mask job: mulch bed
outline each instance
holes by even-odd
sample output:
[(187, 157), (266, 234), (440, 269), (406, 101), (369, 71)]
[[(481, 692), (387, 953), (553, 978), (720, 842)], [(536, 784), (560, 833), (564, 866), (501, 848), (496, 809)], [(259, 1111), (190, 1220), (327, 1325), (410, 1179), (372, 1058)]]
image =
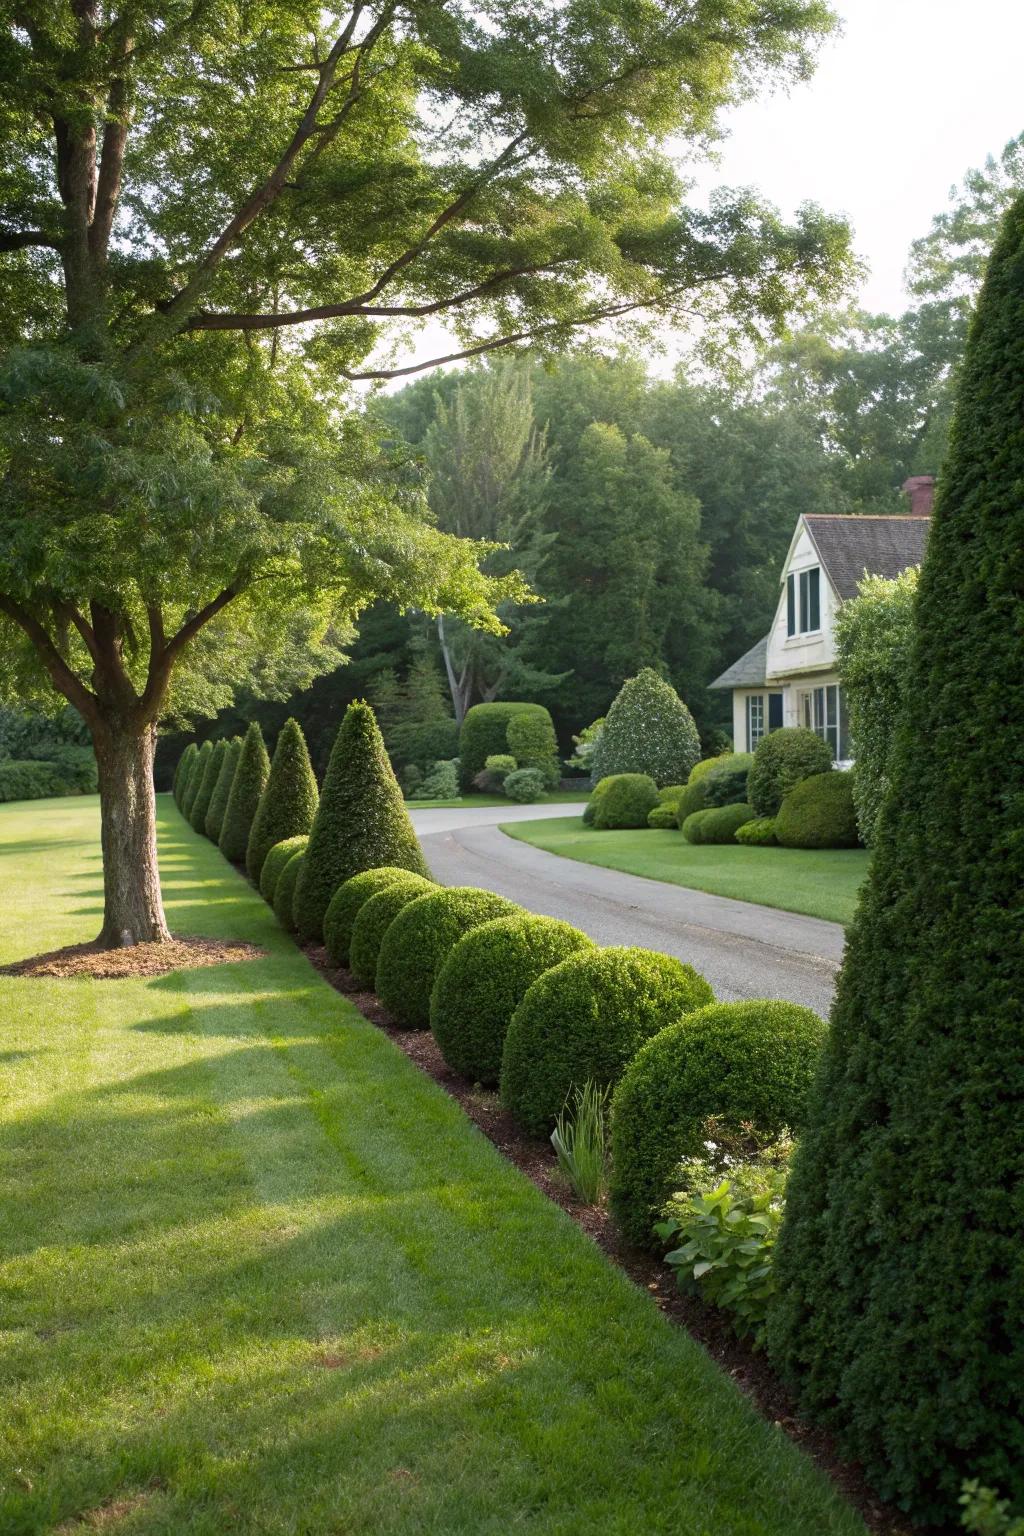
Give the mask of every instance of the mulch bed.
[(63, 978), (122, 979), (131, 977), (160, 975), (172, 971), (248, 960), (262, 957), (266, 951), (249, 943), (196, 937), (182, 937), (163, 943), (144, 943), (122, 948), (101, 947), (97, 941), (71, 946), (34, 956), (0, 967), (0, 975), (34, 978)]
[(322, 946), (305, 946), (312, 965), (370, 1021), (387, 1034), (412, 1061), (457, 1100), (467, 1115), (510, 1161), (579, 1224), (586, 1234), (641, 1288), (647, 1290), (666, 1317), (688, 1331), (752, 1401), (764, 1417), (779, 1427), (817, 1463), (861, 1516), (869, 1530), (881, 1536), (910, 1536), (911, 1530), (904, 1517), (882, 1502), (867, 1485), (858, 1466), (841, 1459), (829, 1435), (798, 1420), (792, 1403), (765, 1357), (735, 1337), (724, 1313), (679, 1290), (673, 1277), (657, 1257), (624, 1244), (607, 1207), (581, 1205), (560, 1175), (551, 1143), (525, 1135), (501, 1106), (496, 1093), (467, 1083), (448, 1067), (431, 1032), (399, 1028), (373, 993), (361, 990), (348, 970), (333, 968)]

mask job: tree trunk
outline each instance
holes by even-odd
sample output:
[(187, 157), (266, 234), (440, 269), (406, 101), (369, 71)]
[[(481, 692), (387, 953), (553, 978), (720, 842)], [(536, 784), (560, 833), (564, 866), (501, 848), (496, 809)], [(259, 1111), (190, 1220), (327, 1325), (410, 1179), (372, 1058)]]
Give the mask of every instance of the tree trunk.
[(104, 920), (99, 942), (107, 947), (123, 947), (142, 942), (164, 942), (171, 938), (163, 909), (157, 860), (153, 771), (155, 727), (146, 725), (140, 732), (127, 727), (106, 727), (94, 732), (101, 806), (101, 834), (104, 874)]

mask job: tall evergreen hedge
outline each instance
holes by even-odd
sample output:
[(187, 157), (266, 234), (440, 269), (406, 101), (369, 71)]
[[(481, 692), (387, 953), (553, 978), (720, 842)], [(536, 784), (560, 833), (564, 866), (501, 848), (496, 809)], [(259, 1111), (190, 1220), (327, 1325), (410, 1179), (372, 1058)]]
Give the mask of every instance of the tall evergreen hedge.
[(269, 759), (259, 725), (253, 720), (246, 731), (225, 809), (219, 842), (220, 851), (233, 863), (240, 864), (245, 859), (250, 831), (269, 772)]
[(960, 1480), (971, 1475), (1024, 1503), (1024, 795), (1024, 322), (1024, 201), (1021, 197), (1005, 217), (969, 334), (951, 440), (920, 580), (909, 683), (870, 873), (850, 935), (833, 1014), (831, 1044), (792, 1176), (776, 1261), (778, 1300), (770, 1324), (770, 1351), (807, 1412), (831, 1423), (878, 1488), (921, 1520), (953, 1525)]
[(234, 737), (228, 741), (205, 821), (205, 833), (215, 843), (219, 843), (226, 807), (242, 746), (242, 737)]
[(251, 827), (246, 854), (246, 868), (251, 880), (258, 884), (264, 859), (272, 846), (288, 838), (310, 833), (320, 797), (302, 729), (297, 720), (289, 718), (280, 731), (271, 764), (268, 778)]
[(201, 746), (193, 763), (192, 770), (183, 792), (181, 810), (186, 819), (190, 821), (192, 808), (201, 787), (206, 768), (213, 751), (212, 742), (206, 741)]
[(648, 774), (658, 787), (673, 784), (684, 784), (701, 756), (699, 734), (690, 712), (673, 687), (650, 668), (645, 668), (624, 683), (610, 708), (592, 754), (591, 767), (593, 783), (619, 773)]
[(364, 701), (355, 701), (348, 707), (333, 746), (319, 804), (296, 889), (294, 907), (297, 928), (303, 939), (322, 939), (324, 915), (333, 895), (342, 883), (366, 869), (384, 866), (404, 868), (427, 877), (429, 873), (371, 707)]
[(173, 783), (173, 797), (179, 809), (182, 809), (184, 796), (190, 781), (195, 761), (198, 756), (198, 747), (193, 741), (186, 748), (179, 759), (175, 772)]
[(465, 789), (473, 788), (473, 778), (484, 769), (487, 756), (508, 753), (507, 732), (510, 721), (518, 716), (529, 714), (536, 716), (542, 729), (547, 724), (554, 736), (550, 714), (544, 706), (530, 703), (510, 701), (475, 705), (466, 712), (459, 734), (459, 748), (460, 780)]
[(194, 830), (205, 835), (205, 823), (215, 787), (224, 761), (227, 743), (223, 738), (215, 742), (206, 764), (198, 790), (193, 800), (189, 818), (190, 823)]

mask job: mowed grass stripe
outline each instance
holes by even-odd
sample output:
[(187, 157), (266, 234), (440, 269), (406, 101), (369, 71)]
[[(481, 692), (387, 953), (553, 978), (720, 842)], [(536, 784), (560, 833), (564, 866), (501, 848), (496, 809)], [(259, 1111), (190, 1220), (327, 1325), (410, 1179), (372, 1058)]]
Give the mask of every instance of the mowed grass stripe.
[[(701, 1536), (844, 1536), (864, 1529), (800, 1452), (752, 1411), (728, 1380), (466, 1121), (459, 1108), (312, 971), (256, 894), (161, 800), (161, 832), (171, 923), (176, 931), (246, 938), (268, 949), (265, 959), (141, 981), (1, 981), (0, 1053), (8, 1095), (0, 1139), (0, 1343), (5, 1389), (0, 1424), (0, 1530), (46, 1533), (98, 1510), (117, 1533), (507, 1533), (681, 1532)], [(0, 867), (31, 866), (26, 881), (0, 888), (5, 958), (89, 936), (98, 899), (94, 803), (0, 807)]]

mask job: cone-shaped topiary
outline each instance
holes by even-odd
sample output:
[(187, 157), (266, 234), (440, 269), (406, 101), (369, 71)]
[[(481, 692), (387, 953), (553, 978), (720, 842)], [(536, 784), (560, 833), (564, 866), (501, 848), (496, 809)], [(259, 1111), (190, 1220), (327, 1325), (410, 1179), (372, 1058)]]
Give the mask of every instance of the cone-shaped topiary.
[(193, 799), (189, 819), (192, 829), (205, 835), (206, 817), (226, 753), (227, 743), (223, 738), (215, 742), (206, 764), (198, 791)]
[(269, 904), (273, 905), (277, 881), (293, 854), (305, 850), (308, 844), (308, 835), (301, 835), (284, 840), (269, 851), (264, 861), (260, 879), (260, 893)]
[(657, 786), (685, 783), (700, 757), (699, 734), (689, 710), (671, 685), (650, 668), (645, 668), (624, 683), (609, 710), (592, 756), (592, 778), (595, 783), (612, 774), (633, 773), (650, 775)]
[(275, 884), (273, 903), (274, 913), (282, 927), (289, 932), (295, 932), (294, 901), (296, 887), (306, 853), (302, 850), (298, 850), (289, 858)]
[(191, 821), (191, 813), (194, 802), (200, 790), (209, 760), (213, 751), (213, 744), (209, 740), (202, 744), (194, 761), (190, 777), (183, 793), (181, 810), (186, 819)]
[(761, 1000), (710, 1005), (686, 1016), (645, 1043), (627, 1067), (613, 1098), (611, 1204), (620, 1226), (631, 1243), (652, 1245), (652, 1227), (674, 1187), (673, 1176), (681, 1159), (702, 1155), (706, 1119), (716, 1117), (735, 1130), (747, 1123), (770, 1140), (787, 1129), (799, 1133), (827, 1035), (827, 1026), (811, 1009), (783, 1001)]
[(228, 800), (242, 746), (242, 737), (234, 737), (228, 741), (205, 821), (205, 833), (214, 843), (218, 843)]
[(530, 986), (540, 975), (578, 950), (595, 948), (591, 938), (564, 922), (528, 912), (492, 920), (471, 930), (455, 944), (440, 970), (431, 997), (430, 1024), (447, 1064), (469, 1080), (490, 1086), (498, 1084), (505, 1036), (513, 1014)]
[(873, 1484), (922, 1522), (952, 1526), (962, 1478), (975, 1477), (1017, 1505), (1024, 1501), (1024, 1244), (1021, 1237), (1024, 1182), (1024, 945), (1020, 939), (1024, 877), (1024, 742), (1019, 725), (1024, 676), (1024, 197), (1006, 214), (969, 332), (952, 431), (919, 584), (908, 687), (871, 866), (848, 941), (833, 1012), (831, 1039), (791, 1178), (775, 1263), (778, 1294), (769, 1325), (770, 1352), (808, 1412), (834, 1424), (847, 1451), (862, 1461)]
[(183, 796), (190, 777), (193, 765), (198, 753), (198, 748), (194, 742), (188, 744), (178, 761), (174, 776), (172, 789), (173, 797), (177, 806), (181, 810)]
[(240, 865), (245, 858), (250, 830), (269, 772), (269, 761), (259, 724), (255, 721), (250, 723), (245, 735), (225, 809), (219, 842), (220, 850), (229, 861)]
[(267, 781), (252, 824), (246, 854), (246, 867), (250, 879), (258, 885), (263, 862), (271, 847), (290, 837), (310, 833), (320, 796), (304, 736), (299, 723), (293, 718), (288, 718), (279, 734)]
[[(330, 960), (337, 966), (348, 966), (353, 929), (360, 910), (367, 901), (395, 882), (408, 877), (410, 872), (393, 866), (385, 866), (378, 869), (367, 870), (353, 877), (338, 888), (331, 900), (324, 918), (324, 943)], [(376, 960), (375, 956), (368, 984), (372, 985), (375, 973)]]
[(387, 930), (404, 907), (435, 888), (430, 881), (409, 872), (403, 872), (401, 878), (388, 883), (362, 905), (354, 923), (350, 943), (350, 969), (358, 983), (370, 991), (375, 987), (380, 948)]
[(429, 873), (393, 771), (372, 708), (363, 700), (349, 705), (334, 743), (296, 897), (295, 909), (299, 934), (304, 939), (322, 939), (324, 915), (336, 889), (352, 876), (370, 868), (386, 866), (406, 868), (427, 877)]
[(410, 1028), (428, 1028), (430, 1020), (430, 1000), (436, 976), (453, 946), (470, 929), (495, 918), (522, 912), (516, 904), (491, 892), (470, 887), (437, 888), (403, 910), (384, 934), (378, 959), (375, 988), (382, 1003), (399, 1023)]

